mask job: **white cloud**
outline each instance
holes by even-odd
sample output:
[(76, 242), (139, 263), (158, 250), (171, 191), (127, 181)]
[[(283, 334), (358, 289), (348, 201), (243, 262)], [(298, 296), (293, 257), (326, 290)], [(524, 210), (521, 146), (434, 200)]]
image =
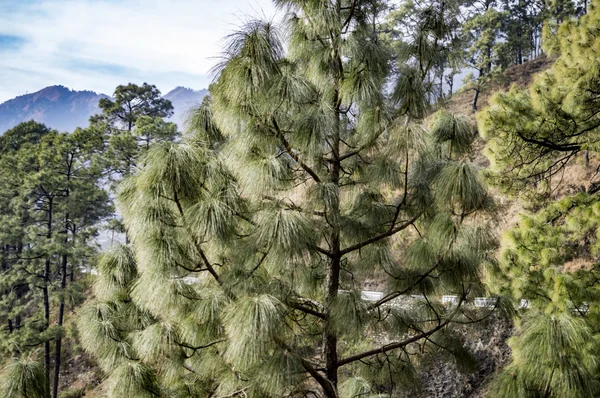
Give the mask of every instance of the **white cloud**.
[(0, 52), (0, 102), (20, 94), (35, 91), (52, 84), (61, 84), (74, 89), (89, 89), (110, 94), (118, 84), (147, 81), (156, 85), (165, 93), (176, 85), (187, 85), (198, 89), (206, 86), (209, 81), (208, 72), (217, 60), (224, 37), (242, 23), (245, 15), (272, 17), (275, 12), (270, 0), (79, 0), (38, 0), (0, 11), (0, 34), (23, 36), (28, 42), (19, 49)]

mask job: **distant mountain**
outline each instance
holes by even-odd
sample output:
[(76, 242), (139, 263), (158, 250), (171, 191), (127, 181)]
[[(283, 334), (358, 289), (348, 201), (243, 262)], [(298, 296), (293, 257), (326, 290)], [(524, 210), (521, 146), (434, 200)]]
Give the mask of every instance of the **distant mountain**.
[(97, 105), (100, 99), (107, 96), (103, 94), (98, 94), (92, 91), (74, 91), (59, 85), (47, 87), (37, 92), (19, 96), (0, 104), (0, 134), (24, 121), (35, 120), (60, 131), (72, 131), (77, 127), (84, 127), (88, 125), (88, 120), (91, 115), (98, 113)]
[(181, 129), (182, 128), (189, 109), (194, 106), (199, 105), (204, 97), (208, 94), (208, 90), (205, 89), (201, 90), (195, 90), (179, 86), (163, 96), (166, 99), (170, 100), (174, 107), (174, 114), (170, 121), (177, 123)]
[[(92, 91), (77, 91), (58, 85), (47, 87), (35, 93), (19, 96), (0, 104), (0, 134), (22, 122), (30, 120), (34, 120), (45, 124), (49, 127), (61, 131), (72, 131), (77, 127), (86, 127), (89, 123), (90, 116), (99, 113), (98, 103), (101, 98), (108, 98), (106, 94), (99, 94)], [(174, 115), (170, 120), (178, 124), (181, 128), (187, 112), (190, 107), (200, 103), (203, 97), (208, 94), (208, 90), (195, 90), (188, 88), (178, 87), (163, 96), (172, 102), (174, 107)]]

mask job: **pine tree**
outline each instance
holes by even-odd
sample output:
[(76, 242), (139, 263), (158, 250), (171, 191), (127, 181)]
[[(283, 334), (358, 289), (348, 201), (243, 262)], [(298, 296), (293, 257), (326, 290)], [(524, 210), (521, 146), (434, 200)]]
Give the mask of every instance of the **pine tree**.
[[(523, 302), (528, 307), (527, 312), (517, 316), (517, 334), (511, 339), (512, 361), (494, 383), (491, 395), (502, 397), (593, 397), (599, 395), (598, 338), (598, 301), (597, 236), (599, 217), (598, 197), (594, 188), (552, 203), (536, 202), (538, 212), (522, 216), (518, 226), (506, 234), (497, 268), (490, 268), (491, 283), (497, 294), (513, 298), (516, 303)], [(561, 25), (556, 49), (560, 49), (560, 56), (550, 69), (536, 76), (528, 90), (515, 88), (493, 97), (490, 107), (480, 114), (480, 130), (490, 139), (487, 149), (495, 170), (494, 177), (500, 186), (513, 193), (519, 193), (541, 181), (549, 187), (549, 180), (580, 155), (590, 150), (592, 157), (598, 149), (599, 109), (596, 92), (600, 76), (598, 72), (600, 35), (598, 24), (599, 13), (596, 4), (588, 14), (577, 21), (569, 20)]]
[(453, 76), (463, 65), (465, 60), (464, 43), (465, 38), (460, 28), (464, 21), (462, 9), (463, 4), (459, 1), (433, 0), (416, 2), (410, 1), (404, 2), (392, 10), (386, 13), (386, 25), (390, 43), (394, 54), (397, 54), (396, 67), (400, 79), (416, 76), (418, 80), (427, 81), (424, 87), (428, 102), (432, 103), (444, 99), (444, 89), (446, 69), (450, 68), (450, 86), (449, 95), (452, 91)]
[[(104, 170), (110, 190), (113, 195), (117, 184), (124, 178), (130, 175), (143, 166), (138, 162), (147, 151), (152, 143), (166, 141), (173, 141), (179, 136), (178, 129), (176, 124), (165, 120), (173, 115), (173, 107), (170, 101), (162, 97), (156, 86), (145, 83), (141, 86), (130, 83), (126, 85), (118, 85), (113, 95), (114, 99), (104, 98), (100, 100), (99, 107), (103, 112), (90, 118), (90, 124), (89, 128), (104, 140), (104, 149), (101, 157)], [(105, 224), (106, 229), (121, 234), (125, 232), (119, 216), (116, 215)], [(124, 240), (128, 240), (127, 233)]]
[(600, 244), (597, 240), (597, 231), (600, 224), (600, 208), (597, 194), (581, 193), (573, 197), (569, 197), (548, 206), (534, 215), (522, 216), (517, 227), (506, 233), (498, 266), (491, 274), (491, 284), (497, 294), (513, 298), (517, 302), (526, 303), (526, 308), (518, 317), (518, 332), (509, 342), (512, 349), (512, 362), (495, 381), (491, 394), (496, 397), (595, 397), (600, 393), (598, 353), (600, 349), (598, 337), (600, 288), (598, 281), (600, 276), (596, 261)]
[(467, 63), (471, 68), (475, 69), (477, 76), (470, 74), (465, 78), (465, 85), (473, 89), (475, 92), (472, 105), (472, 110), (476, 112), (479, 95), (482, 89), (491, 78), (498, 61), (498, 43), (500, 36), (502, 25), (505, 15), (497, 5), (496, 0), (486, 0), (476, 7), (477, 11), (473, 15), (465, 24), (463, 28), (470, 37), (469, 41), (471, 44), (468, 50)]
[(513, 88), (507, 93), (500, 93), (491, 98), (490, 105), (479, 117), (480, 131), (489, 139), (488, 150), (494, 163), (501, 172), (497, 176), (505, 186), (547, 179), (561, 171), (565, 164), (584, 151), (597, 151), (600, 120), (597, 115), (600, 108), (595, 90), (600, 78), (597, 66), (600, 60), (596, 49), (600, 44), (600, 33), (597, 26), (600, 13), (594, 8), (590, 14), (583, 17), (579, 22), (567, 21), (561, 26), (559, 36), (560, 56), (550, 69), (536, 76), (530, 87), (526, 89)]
[(15, 128), (2, 137), (2, 190), (5, 195), (1, 210), (6, 229), (2, 235), (3, 261), (2, 289), (5, 305), (0, 315), (9, 325), (2, 331), (3, 353), (12, 355), (16, 360), (0, 384), (5, 387), (20, 383), (13, 378), (18, 369), (34, 373), (18, 376), (26, 379), (35, 374), (30, 366), (19, 365), (37, 346), (43, 346), (43, 362), (44, 378), (50, 381), (50, 373), (53, 368), (52, 397), (57, 398), (62, 358), (63, 328), (67, 303), (73, 304), (76, 290), (75, 275), (83, 267), (88, 267), (95, 250), (89, 240), (95, 236), (95, 224), (108, 215), (107, 194), (98, 185), (102, 170), (94, 165), (95, 153), (102, 148), (102, 140), (91, 131), (77, 130), (71, 134), (62, 134), (30, 121)]
[[(467, 159), (476, 133), (467, 118), (440, 111), (430, 129), (420, 123), (425, 111), (423, 74), (410, 81), (399, 79), (392, 99), (383, 94), (390, 71), (390, 51), (377, 33), (378, 15), (384, 5), (371, 1), (280, 1), (275, 3), (289, 12), (284, 27), (254, 20), (231, 36), (209, 98), (195, 112), (189, 124), (193, 129), (179, 142), (154, 143), (143, 158), (141, 170), (121, 183), (117, 200), (132, 243), (103, 254), (95, 287), (97, 300), (82, 311), (78, 320), (82, 343), (108, 375), (105, 384), (109, 396), (239, 396), (258, 397), (304, 396), (343, 397), (390, 395), (415, 388), (417, 360), (449, 355), (465, 366), (473, 363), (453, 325), (473, 322), (492, 311), (469, 308), (463, 304), (482, 291), (478, 270), (496, 245), (484, 219), (492, 204), (477, 170)], [(380, 277), (387, 294), (373, 303), (360, 296), (364, 281)], [(443, 306), (440, 294), (457, 294), (457, 304)]]
[(173, 140), (177, 135), (177, 126), (173, 123), (165, 122), (164, 119), (173, 116), (173, 107), (170, 101), (163, 98), (156, 86), (145, 83), (141, 86), (129, 82), (128, 86), (118, 85), (113, 95), (114, 99), (105, 98), (101, 99), (98, 105), (102, 112), (90, 119), (91, 128), (95, 129), (97, 133), (106, 136), (107, 144), (105, 160), (112, 179), (119, 181), (124, 177), (134, 172), (137, 166), (137, 160), (148, 148), (151, 143), (166, 140)]
[(503, 69), (514, 64), (522, 64), (528, 60), (536, 58), (539, 52), (539, 38), (541, 27), (541, 14), (536, 11), (535, 2), (528, 0), (506, 0), (502, 6), (506, 13), (503, 22), (502, 30), (505, 40), (499, 47), (499, 63)]

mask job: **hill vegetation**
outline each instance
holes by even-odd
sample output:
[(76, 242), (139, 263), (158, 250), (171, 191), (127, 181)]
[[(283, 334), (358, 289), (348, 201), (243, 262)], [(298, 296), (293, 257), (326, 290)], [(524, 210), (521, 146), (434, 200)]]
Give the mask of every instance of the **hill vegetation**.
[[(556, 2), (403, 2), (363, 0), (277, 0), (286, 13), (285, 24), (251, 20), (229, 37), (207, 96), (190, 110), (183, 134), (171, 121), (174, 103), (190, 102), (188, 89), (179, 88), (164, 97), (155, 86), (130, 84), (117, 87), (112, 98), (99, 98), (97, 114), (71, 133), (60, 133), (34, 121), (19, 124), (0, 136), (0, 296), (1, 350), (8, 359), (0, 372), (0, 392), (6, 397), (49, 398), (89, 395), (84, 388), (75, 390), (72, 375), (87, 366), (96, 397), (404, 397), (409, 396), (592, 397), (599, 396), (597, 252), (600, 214), (596, 176), (600, 72), (600, 14), (597, 3)], [(100, 228), (124, 234), (126, 240), (101, 253), (93, 242)], [(368, 301), (360, 291), (373, 282), (384, 296)], [(458, 93), (452, 93), (454, 75), (472, 69)], [(486, 305), (473, 305), (480, 296), (490, 297)]]

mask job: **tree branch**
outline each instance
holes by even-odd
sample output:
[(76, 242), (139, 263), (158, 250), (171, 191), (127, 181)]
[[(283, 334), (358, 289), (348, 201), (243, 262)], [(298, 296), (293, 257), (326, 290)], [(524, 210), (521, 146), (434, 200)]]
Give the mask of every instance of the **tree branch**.
[(280, 129), (275, 119), (272, 117), (272, 123), (277, 135), (285, 149), (288, 154), (318, 183), (321, 181), (319, 177), (310, 167), (300, 160), (297, 154), (293, 153), (293, 149), (289, 143), (286, 139), (283, 133)]
[(348, 247), (340, 251), (340, 255), (344, 255), (373, 243), (391, 236), (413, 224), (421, 215), (423, 213), (419, 213), (409, 220), (397, 226), (391, 228), (386, 232), (382, 233), (364, 241)]
[(367, 357), (378, 354), (385, 353), (392, 350), (404, 347), (410, 344), (427, 337), (440, 330), (448, 324), (450, 323), (450, 319), (448, 319), (434, 328), (426, 332), (421, 333), (406, 340), (385, 345), (378, 348), (367, 351), (342, 359), (338, 361), (338, 366), (340, 367)]

